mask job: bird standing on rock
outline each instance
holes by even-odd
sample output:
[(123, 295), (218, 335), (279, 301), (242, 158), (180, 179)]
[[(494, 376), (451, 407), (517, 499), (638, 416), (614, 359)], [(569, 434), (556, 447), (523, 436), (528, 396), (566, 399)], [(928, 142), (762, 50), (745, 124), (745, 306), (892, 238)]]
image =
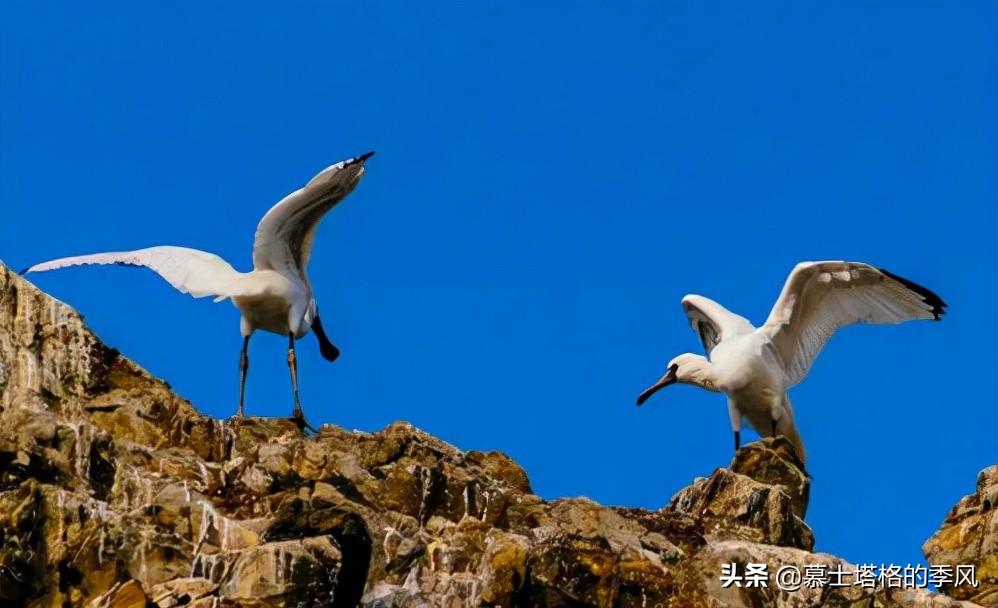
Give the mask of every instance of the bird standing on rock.
[(287, 358), (294, 399), (292, 419), (300, 428), (312, 428), (305, 419), (299, 396), (295, 340), (303, 336), (311, 329), (317, 338), (322, 356), (329, 361), (335, 360), (340, 352), (325, 335), (306, 270), (318, 224), (324, 215), (351, 192), (365, 172), (364, 164), (374, 153), (369, 152), (331, 165), (313, 177), (304, 187), (289, 194), (266, 213), (257, 226), (253, 251), (253, 270), (245, 273), (237, 271), (219, 256), (199, 250), (173, 246), (161, 246), (125, 252), (112, 252), (62, 258), (34, 265), (21, 273), (42, 271), (71, 266), (97, 264), (116, 264), (146, 267), (156, 272), (178, 290), (197, 298), (213, 295), (215, 303), (230, 298), (242, 315), (240, 327), (243, 341), (240, 357), (240, 383), (237, 416), (244, 416), (245, 381), (248, 369), (248, 343), (253, 332), (258, 329), (288, 336)]
[(759, 328), (710, 299), (697, 295), (687, 295), (682, 301), (684, 311), (707, 351), (708, 358), (694, 354), (681, 354), (668, 363), (666, 374), (637, 397), (639, 406), (660, 389), (675, 383), (684, 383), (727, 394), (728, 408), (736, 451), (740, 446), (740, 429), (743, 416), (762, 436), (786, 436), (794, 445), (802, 462), (805, 458), (804, 448), (795, 424), (787, 390), (801, 382), (828, 339), (839, 327), (856, 323), (890, 324), (918, 319), (941, 320), (946, 304), (935, 293), (906, 279), (864, 263), (839, 261), (802, 262), (793, 269), (765, 324)]

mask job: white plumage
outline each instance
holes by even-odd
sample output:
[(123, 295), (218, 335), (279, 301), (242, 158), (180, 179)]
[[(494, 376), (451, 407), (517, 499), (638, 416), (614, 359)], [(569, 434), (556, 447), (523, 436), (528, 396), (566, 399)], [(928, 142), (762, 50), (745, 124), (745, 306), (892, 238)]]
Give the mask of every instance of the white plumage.
[(123, 252), (110, 252), (62, 258), (34, 265), (23, 272), (36, 272), (81, 265), (99, 265), (116, 264), (140, 266), (152, 269), (179, 291), (197, 298), (213, 296), (219, 301), (239, 295), (248, 288), (247, 274), (238, 272), (227, 262), (217, 255), (195, 249), (172, 246), (158, 246), (139, 250)]
[(840, 327), (855, 323), (898, 323), (915, 319), (938, 320), (944, 315), (945, 303), (932, 291), (887, 271), (859, 262), (825, 261), (800, 263), (793, 269), (765, 324), (758, 328), (708, 298), (688, 294), (681, 303), (693, 328), (699, 335), (709, 358), (687, 353), (670, 360), (666, 374), (639, 396), (638, 406), (660, 389), (677, 382), (692, 384), (713, 391), (726, 393), (736, 449), (739, 445), (741, 422), (743, 416), (762, 435), (784, 435), (794, 443), (803, 462), (805, 456), (802, 442), (795, 426), (787, 389), (802, 381), (829, 337)]
[(368, 153), (335, 164), (321, 171), (304, 186), (288, 195), (269, 210), (258, 224), (253, 250), (253, 271), (242, 273), (215, 254), (183, 247), (161, 246), (125, 252), (111, 252), (62, 258), (34, 265), (23, 272), (37, 272), (78, 265), (122, 264), (146, 267), (156, 272), (179, 291), (197, 298), (211, 296), (217, 301), (231, 299), (242, 315), (241, 330), (244, 340), (240, 361), (241, 367), (239, 415), (243, 413), (245, 375), (248, 367), (247, 345), (250, 335), (258, 329), (289, 336), (288, 362), (291, 373), (295, 401), (294, 420), (306, 425), (298, 397), (294, 340), (303, 336), (311, 329), (318, 339), (323, 357), (334, 361), (339, 352), (325, 336), (318, 314), (318, 309), (306, 271), (318, 223), (325, 214), (351, 192), (364, 173), (364, 163), (374, 153)]

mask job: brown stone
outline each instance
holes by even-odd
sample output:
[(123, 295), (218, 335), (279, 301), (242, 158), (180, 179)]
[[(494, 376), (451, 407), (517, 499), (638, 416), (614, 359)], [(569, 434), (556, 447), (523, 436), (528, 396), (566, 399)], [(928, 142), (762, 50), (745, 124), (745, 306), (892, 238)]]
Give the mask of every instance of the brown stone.
[[(501, 452), (464, 452), (401, 421), (374, 433), (352, 432), (329, 424), (307, 438), (287, 419), (238, 418), (222, 422), (203, 416), (165, 384), (103, 344), (86, 328), (79, 315), (0, 266), (0, 429), (0, 518), (0, 605), (188, 608), (351, 606), (386, 608), (440, 606), (758, 607), (763, 606), (958, 606), (958, 600), (921, 590), (896, 591), (851, 589), (781, 593), (771, 589), (721, 588), (721, 564), (759, 562), (771, 565), (845, 564), (836, 557), (811, 553), (815, 536), (804, 521), (811, 481), (786, 441), (768, 439), (743, 447), (730, 465), (683, 488), (662, 510), (605, 507), (582, 497), (547, 501), (533, 494), (526, 472)], [(976, 493), (961, 500), (925, 548), (931, 562), (976, 564), (980, 587), (945, 589), (947, 593), (985, 605), (995, 602), (997, 468), (981, 473)]]
[(965, 584), (960, 586), (946, 585), (941, 590), (954, 598), (972, 601), (983, 606), (998, 606), (998, 466), (992, 466), (981, 471), (977, 477), (976, 492), (963, 498), (954, 506), (946, 517), (941, 528), (923, 546), (923, 551), (930, 564), (955, 567), (959, 565), (974, 565), (978, 587)]
[(135, 580), (130, 580), (126, 582), (115, 584), (110, 590), (90, 603), (90, 608), (146, 608), (147, 600), (146, 596), (142, 589), (141, 585)]

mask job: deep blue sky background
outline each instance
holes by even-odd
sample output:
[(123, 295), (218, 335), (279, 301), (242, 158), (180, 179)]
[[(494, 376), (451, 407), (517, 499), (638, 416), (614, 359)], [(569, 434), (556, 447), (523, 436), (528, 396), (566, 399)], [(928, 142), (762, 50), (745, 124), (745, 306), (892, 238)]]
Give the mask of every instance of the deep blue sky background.
[[(730, 461), (731, 437), (723, 397), (686, 387), (670, 388), (640, 410), (633, 399), (677, 353), (701, 349), (678, 304), (684, 293), (701, 292), (760, 324), (796, 261), (828, 258), (870, 261), (937, 290), (952, 307), (944, 322), (846, 329), (833, 338), (806, 381), (791, 393), (815, 478), (809, 519), (820, 549), (859, 562), (916, 562), (926, 539), (984, 466), (995, 462), (996, 362), (994, 317), (998, 184), (998, 48), (995, 3), (803, 3), (621, 7), (608, 4), (510, 10), (492, 2), (443, 5), (384, 3), (296, 4), (277, 11), (248, 4), (41, 7), (5, 1), (0, 7), (0, 258), (16, 268), (57, 256), (167, 244), (205, 248), (248, 270), (254, 224), (272, 204), (328, 164), (371, 148), (377, 152), (360, 187), (322, 223), (310, 270), (328, 330), (344, 354), (335, 365), (322, 361), (310, 336), (300, 350), (303, 401), (312, 420), (372, 431), (402, 418), (465, 449), (503, 449), (526, 467), (536, 491), (544, 497), (586, 495), (602, 502), (657, 508), (694, 478)], [(99, 334), (213, 416), (232, 414), (237, 391), (238, 315), (231, 305), (190, 300), (150, 273), (114, 268), (82, 268), (31, 277), (38, 285), (81, 310)], [(251, 345), (248, 408), (256, 414), (285, 415), (291, 406), (282, 337), (257, 333)]]

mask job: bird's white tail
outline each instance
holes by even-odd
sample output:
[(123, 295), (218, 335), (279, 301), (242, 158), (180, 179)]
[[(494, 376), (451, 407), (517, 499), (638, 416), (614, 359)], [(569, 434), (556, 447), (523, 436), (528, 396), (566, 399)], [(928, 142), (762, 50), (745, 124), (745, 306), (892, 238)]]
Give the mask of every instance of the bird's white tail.
[(804, 446), (801, 438), (794, 424), (790, 424), (788, 432), (784, 433), (793, 445), (802, 464), (806, 463), (806, 455)]
[(802, 465), (806, 462), (806, 452), (801, 438), (796, 426), (795, 419), (792, 406), (787, 395), (784, 395), (783, 402), (784, 416), (781, 417), (778, 427), (778, 432), (783, 435), (791, 442)]

